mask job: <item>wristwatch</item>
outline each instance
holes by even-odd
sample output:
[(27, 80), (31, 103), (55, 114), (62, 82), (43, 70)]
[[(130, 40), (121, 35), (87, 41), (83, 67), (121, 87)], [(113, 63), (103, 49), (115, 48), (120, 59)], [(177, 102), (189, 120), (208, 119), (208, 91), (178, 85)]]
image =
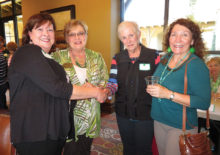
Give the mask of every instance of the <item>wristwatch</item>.
[(175, 96), (173, 90), (170, 96), (170, 100), (173, 101), (174, 97)]

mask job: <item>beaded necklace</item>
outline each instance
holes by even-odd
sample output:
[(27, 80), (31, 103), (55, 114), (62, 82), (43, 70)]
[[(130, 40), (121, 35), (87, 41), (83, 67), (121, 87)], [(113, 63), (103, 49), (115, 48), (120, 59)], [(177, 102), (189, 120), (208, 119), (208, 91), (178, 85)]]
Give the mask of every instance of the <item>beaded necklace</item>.
[(86, 68), (87, 64), (86, 63), (86, 59), (84, 65), (81, 65), (76, 59), (75, 61), (76, 65), (81, 68)]
[(72, 55), (72, 56), (74, 60), (76, 65), (81, 68), (86, 68), (87, 66), (86, 59), (86, 55), (85, 57), (85, 61), (81, 63), (80, 63), (79, 59), (80, 60), (78, 57), (77, 58), (73, 52)]
[(161, 75), (159, 83), (162, 84), (167, 77), (169, 75), (177, 68), (178, 68), (181, 63), (190, 53), (190, 51), (189, 51), (183, 56), (185, 57), (181, 58), (174, 68), (173, 68), (165, 75), (164, 76), (165, 72), (165, 71), (168, 67), (168, 63), (169, 64), (173, 56), (173, 53), (172, 55), (169, 59)]

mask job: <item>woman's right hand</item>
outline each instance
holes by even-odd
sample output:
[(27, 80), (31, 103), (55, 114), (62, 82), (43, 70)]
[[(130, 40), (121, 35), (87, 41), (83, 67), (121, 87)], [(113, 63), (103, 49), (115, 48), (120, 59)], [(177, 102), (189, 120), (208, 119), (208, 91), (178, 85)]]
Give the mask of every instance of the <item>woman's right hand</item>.
[(169, 99), (169, 94), (172, 93), (172, 92), (165, 87), (162, 86), (158, 84), (154, 84), (156, 85), (148, 85), (146, 89), (146, 92), (150, 94), (151, 96), (159, 98), (165, 98)]
[(102, 103), (107, 99), (108, 91), (105, 89), (104, 88), (86, 84), (86, 85), (81, 86), (75, 85), (73, 85), (73, 91), (70, 99), (74, 100), (81, 99), (96, 98), (97, 100), (98, 101)]
[(97, 93), (96, 97), (97, 101), (101, 103), (105, 102), (106, 98), (107, 100), (108, 95), (108, 91), (109, 90), (98, 87), (96, 87), (97, 91)]
[(85, 87), (89, 88), (87, 87), (93, 88), (97, 88), (98, 89), (97, 92), (97, 98), (96, 96), (97, 101), (100, 101), (98, 102), (103, 103), (106, 99), (108, 96), (109, 91), (106, 89), (105, 90), (103, 86), (95, 86), (92, 84), (87, 82), (83, 85), (81, 86)]

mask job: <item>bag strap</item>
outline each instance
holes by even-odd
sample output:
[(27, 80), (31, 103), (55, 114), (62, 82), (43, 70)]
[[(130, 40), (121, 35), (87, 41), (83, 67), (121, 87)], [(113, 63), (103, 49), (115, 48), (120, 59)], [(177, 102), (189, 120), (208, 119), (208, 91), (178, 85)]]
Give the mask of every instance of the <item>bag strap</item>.
[(209, 112), (209, 108), (206, 112), (206, 127), (209, 131), (210, 127), (210, 123)]
[[(185, 69), (184, 80), (184, 94), (187, 94), (187, 85), (188, 81), (187, 76), (187, 68), (188, 64), (191, 60), (195, 59), (194, 57), (192, 58), (188, 61), (187, 61)], [(182, 123), (182, 129), (185, 134), (186, 128), (186, 106), (183, 105), (183, 109), (182, 120), (183, 118)], [(210, 129), (209, 114), (209, 110), (207, 110), (206, 113), (206, 128), (209, 129)]]
[[(186, 107), (184, 104), (183, 106), (182, 121), (182, 129), (185, 134), (186, 128)], [(190, 59), (186, 64), (184, 76), (184, 94), (187, 94), (187, 85), (188, 81), (187, 76), (187, 69), (188, 63), (193, 59)]]

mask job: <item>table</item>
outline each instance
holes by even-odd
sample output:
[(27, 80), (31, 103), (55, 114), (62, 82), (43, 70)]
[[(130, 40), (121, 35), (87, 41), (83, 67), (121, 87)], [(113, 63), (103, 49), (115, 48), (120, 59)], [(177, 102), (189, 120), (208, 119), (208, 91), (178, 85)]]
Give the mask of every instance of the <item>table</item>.
[[(211, 120), (215, 120), (220, 121), (220, 98), (216, 99), (212, 99), (211, 104), (209, 110), (209, 116)], [(206, 111), (198, 109), (197, 111), (198, 117), (202, 118), (206, 118)], [(214, 106), (214, 110), (213, 108)]]
[[(219, 126), (220, 118), (220, 98), (216, 98), (218, 99), (213, 99), (211, 100), (211, 104), (209, 110), (210, 126), (211, 127), (210, 132), (210, 137), (215, 139), (216, 151), (217, 154), (220, 154), (220, 130)], [(205, 118), (206, 120), (206, 111), (198, 109), (197, 112), (199, 119), (202, 120), (199, 118)], [(201, 127), (200, 121), (199, 124), (199, 131)], [(214, 124), (218, 124), (219, 125), (214, 125)]]

